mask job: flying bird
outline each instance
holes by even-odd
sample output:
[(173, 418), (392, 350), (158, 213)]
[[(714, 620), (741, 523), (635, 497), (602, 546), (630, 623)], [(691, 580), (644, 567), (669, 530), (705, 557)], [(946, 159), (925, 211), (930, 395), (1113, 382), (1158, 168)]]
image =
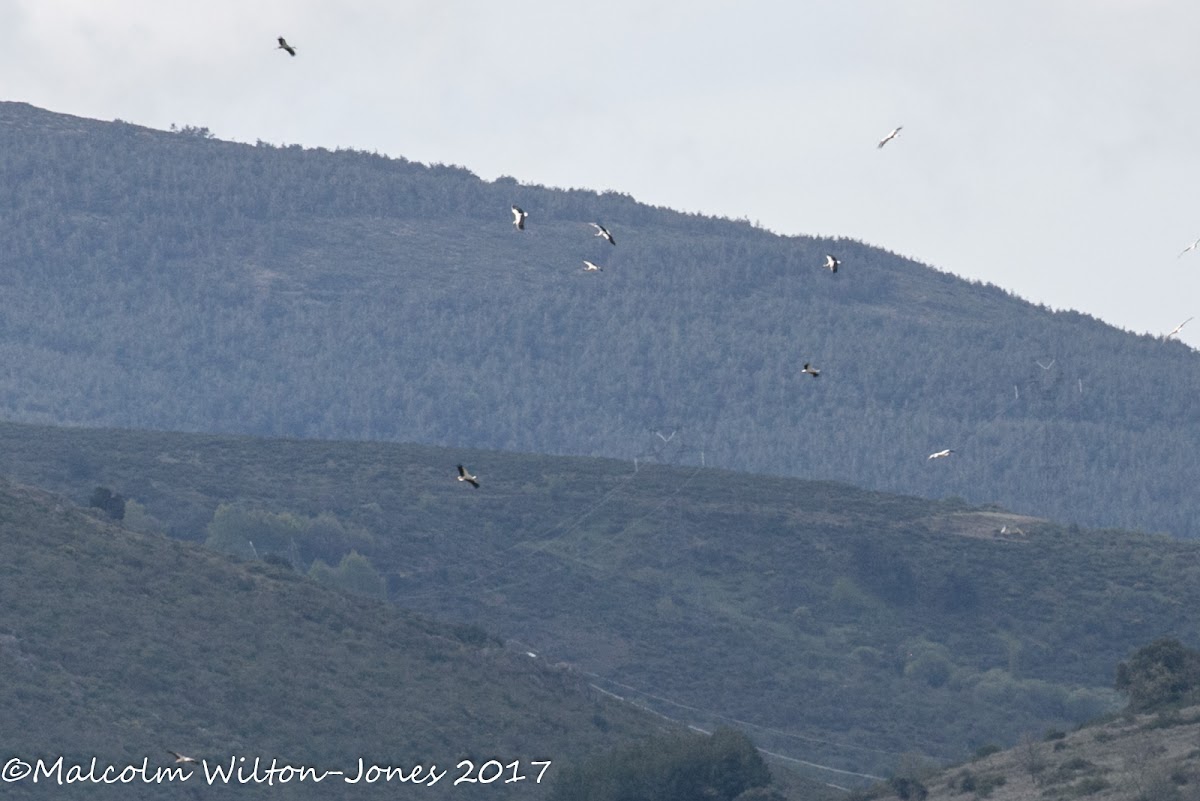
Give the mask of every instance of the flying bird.
[(882, 139), (877, 143), (877, 148), (882, 148), (890, 141), (898, 136), (903, 126), (898, 126), (892, 130)]
[(186, 756), (174, 751), (167, 749), (167, 753), (173, 755), (175, 763), (199, 764), (199, 760), (190, 756)]
[(511, 208), (513, 215), (513, 225), (519, 230), (524, 230), (525, 226), (524, 220), (529, 214), (514, 204)]
[(1200, 238), (1194, 241), (1182, 251), (1178, 254), (1177, 258), (1181, 257), (1188, 252), (1193, 250), (1200, 246)]
[(458, 474), (457, 481), (470, 483), (473, 487), (478, 488), (480, 486), (477, 480), (477, 476), (470, 474), (462, 464), (457, 464)]
[(275, 49), (284, 49), (289, 55), (294, 57), (296, 54), (296, 50), (293, 46), (289, 45), (285, 38), (282, 36), (277, 37), (278, 47)]
[(1170, 332), (1163, 337), (1164, 340), (1170, 339), (1179, 333), (1184, 326), (1195, 317), (1189, 317), (1178, 325)]
[(589, 223), (598, 230), (595, 236), (601, 237), (608, 241), (611, 244), (615, 246), (615, 240), (609, 231), (602, 225), (595, 223)]
[(812, 367), (810, 363), (805, 363), (801, 372), (805, 374), (808, 374), (815, 378), (820, 375), (820, 370), (816, 368)]
[(828, 269), (833, 273), (836, 273), (840, 264), (840, 260), (833, 256), (834, 255), (826, 254), (824, 267)]
[(945, 449), (940, 451), (933, 453), (928, 456), (928, 460), (932, 460), (947, 457), (955, 451), (951, 449)]
[(584, 265), (583, 271), (589, 272), (594, 271), (602, 271), (602, 267), (591, 262), (585, 259), (583, 261)]

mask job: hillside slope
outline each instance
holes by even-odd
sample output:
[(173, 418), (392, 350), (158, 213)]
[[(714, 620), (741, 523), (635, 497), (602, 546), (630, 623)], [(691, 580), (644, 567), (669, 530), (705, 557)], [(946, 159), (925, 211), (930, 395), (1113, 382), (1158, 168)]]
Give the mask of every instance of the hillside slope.
[[(663, 730), (664, 722), (590, 690), (578, 677), (502, 646), (475, 628), (447, 626), (388, 606), (335, 593), (283, 569), (260, 563), (237, 564), (211, 550), (108, 524), (44, 492), (0, 483), (0, 710), (0, 749), (4, 760), (64, 759), (65, 765), (130, 765), (169, 766), (168, 748), (227, 766), (235, 759), (270, 761), (357, 773), (357, 760), (412, 769), (417, 763), (451, 770), (448, 780), (419, 791), (430, 798), (459, 797), (464, 787), (449, 788), (460, 760), (498, 760), (531, 777), (541, 771), (532, 760), (567, 761)], [(218, 795), (205, 795), (199, 769), (192, 781), (106, 786), (79, 783), (62, 788), (25, 781), (4, 784), (4, 798), (277, 798), (396, 798), (398, 783), (293, 782), (288, 786), (227, 783)], [(543, 798), (556, 772), (551, 765), (539, 786), (532, 780), (488, 787), (490, 798)]]
[[(925, 801), (945, 801), (980, 798), (992, 801), (1046, 801), (1054, 799), (1085, 798), (1095, 801), (1191, 801), (1200, 797), (1200, 706), (1148, 714), (1132, 714), (1094, 724), (1069, 732), (1052, 732), (1046, 737), (1029, 738), (1016, 747), (917, 778), (926, 791)], [(883, 801), (904, 801), (895, 787), (882, 786), (855, 798)], [(917, 798), (920, 793), (910, 790), (907, 798)]]
[[(458, 623), (478, 626), (553, 663), (566, 663), (579, 679), (703, 729), (732, 724), (749, 732), (760, 746), (790, 758), (855, 772), (884, 776), (909, 751), (940, 761), (961, 758), (983, 744), (1015, 742), (1025, 732), (1072, 726), (1112, 708), (1113, 665), (1148, 639), (1161, 635), (1200, 640), (1200, 544), (1115, 530), (1087, 530), (987, 507), (870, 492), (844, 485), (690, 467), (402, 445), (32, 427), (0, 424), (0, 471), (69, 495), (83, 504), (99, 485), (133, 499), (141, 523), (308, 573), (318, 561), (334, 566), (353, 548), (379, 573), (394, 604)], [(460, 461), (480, 476), (479, 490), (454, 480)], [(821, 781), (845, 782), (837, 774), (818, 772)]]
[[(1181, 344), (1128, 335), (1081, 314), (1053, 312), (858, 242), (771, 234), (745, 224), (647, 207), (624, 195), (481, 181), (462, 168), (420, 165), (365, 153), (220, 142), (193, 128), (173, 133), (55, 114), (13, 102), (0, 104), (0, 297), (5, 311), (0, 319), (0, 418), (23, 422), (393, 441), (667, 461), (849, 482), (881, 490), (1000, 503), (1013, 510), (1080, 523), (1199, 535), (1200, 425), (1193, 408), (1200, 381), (1200, 355)], [(526, 232), (515, 231), (507, 208), (516, 201), (530, 213)], [(592, 220), (609, 226), (617, 247), (593, 237)], [(834, 275), (821, 267), (826, 252), (837, 252), (843, 267)], [(949, 446), (955, 457), (930, 464), (925, 455)], [(818, 380), (798, 373), (805, 361), (823, 370)], [(584, 258), (603, 264), (603, 273), (582, 273)]]

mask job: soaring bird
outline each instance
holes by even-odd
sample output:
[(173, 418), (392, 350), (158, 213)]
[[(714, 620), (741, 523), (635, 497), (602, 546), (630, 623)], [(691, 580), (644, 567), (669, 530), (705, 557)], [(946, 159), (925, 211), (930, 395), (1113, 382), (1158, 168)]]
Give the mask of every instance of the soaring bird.
[(603, 238), (611, 244), (615, 246), (615, 240), (609, 231), (602, 225), (595, 223), (590, 223), (593, 227), (597, 229), (597, 233), (595, 235)]
[(1170, 339), (1179, 333), (1184, 326), (1193, 319), (1193, 317), (1189, 317), (1178, 325), (1170, 332), (1163, 337), (1164, 340)]
[(167, 748), (167, 752), (173, 756), (176, 763), (199, 764), (199, 760), (190, 756), (186, 756)]
[(1188, 252), (1193, 250), (1200, 246), (1200, 238), (1194, 241), (1182, 251), (1178, 254), (1177, 258), (1181, 257)]
[(815, 378), (820, 375), (820, 370), (811, 366), (811, 364), (806, 362), (803, 367), (801, 373), (808, 374)]
[(833, 256), (834, 255), (826, 254), (824, 267), (828, 269), (833, 273), (836, 273), (840, 264), (840, 260)]
[(897, 137), (903, 126), (898, 126), (892, 130), (882, 139), (877, 143), (877, 148), (883, 148), (888, 142)]
[(583, 262), (585, 266), (584, 265), (583, 271), (591, 272), (592, 271), (602, 271), (603, 268), (585, 259)]
[(514, 226), (519, 230), (524, 230), (525, 225), (524, 221), (529, 214), (514, 204), (511, 208), (514, 219), (513, 220)]
[(278, 47), (275, 49), (284, 49), (289, 55), (294, 57), (296, 54), (296, 50), (293, 46), (289, 45), (283, 36), (279, 36), (277, 39), (278, 43)]
[(927, 458), (930, 460), (942, 458), (947, 457), (955, 451), (951, 449), (945, 449), (931, 454)]
[(477, 476), (470, 474), (462, 464), (457, 464), (458, 474), (457, 481), (470, 483), (473, 487), (478, 488), (480, 486), (477, 480)]

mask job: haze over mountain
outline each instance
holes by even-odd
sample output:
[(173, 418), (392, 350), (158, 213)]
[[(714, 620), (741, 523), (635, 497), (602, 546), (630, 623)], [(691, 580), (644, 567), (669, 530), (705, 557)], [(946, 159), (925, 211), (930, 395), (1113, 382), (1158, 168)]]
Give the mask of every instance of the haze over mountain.
[[(1082, 523), (1200, 535), (1197, 393), (1200, 387), (1200, 355), (1180, 343), (1130, 335), (1083, 315), (1040, 308), (992, 286), (970, 283), (860, 242), (774, 235), (746, 224), (647, 207), (619, 194), (525, 186), (507, 177), (488, 184), (460, 168), (421, 165), (367, 154), (220, 143), (194, 127), (172, 133), (86, 120), (6, 102), (0, 108), (0, 227), (3, 231), (0, 417), (16, 421), (310, 437), (409, 441), (467, 447), (647, 459), (845, 481), (876, 489), (1002, 504), (1011, 510)], [(524, 232), (510, 225), (513, 202), (530, 212)], [(591, 221), (608, 226), (619, 245), (592, 237)], [(830, 251), (842, 261), (836, 275), (821, 267)], [(928, 462), (928, 453), (952, 447), (951, 458)], [(805, 361), (822, 370), (818, 379), (799, 373)], [(603, 272), (582, 273), (584, 258), (603, 265)]]

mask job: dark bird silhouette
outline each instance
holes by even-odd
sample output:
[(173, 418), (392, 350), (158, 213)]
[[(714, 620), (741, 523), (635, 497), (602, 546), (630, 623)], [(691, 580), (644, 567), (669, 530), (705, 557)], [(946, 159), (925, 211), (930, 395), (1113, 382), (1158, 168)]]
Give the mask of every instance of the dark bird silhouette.
[(473, 487), (478, 488), (480, 486), (477, 480), (477, 476), (470, 474), (462, 464), (457, 464), (458, 474), (457, 481), (470, 483)]
[(296, 50), (293, 46), (289, 45), (283, 36), (279, 36), (277, 39), (278, 43), (278, 47), (275, 49), (284, 49), (289, 55), (294, 57), (296, 54)]

